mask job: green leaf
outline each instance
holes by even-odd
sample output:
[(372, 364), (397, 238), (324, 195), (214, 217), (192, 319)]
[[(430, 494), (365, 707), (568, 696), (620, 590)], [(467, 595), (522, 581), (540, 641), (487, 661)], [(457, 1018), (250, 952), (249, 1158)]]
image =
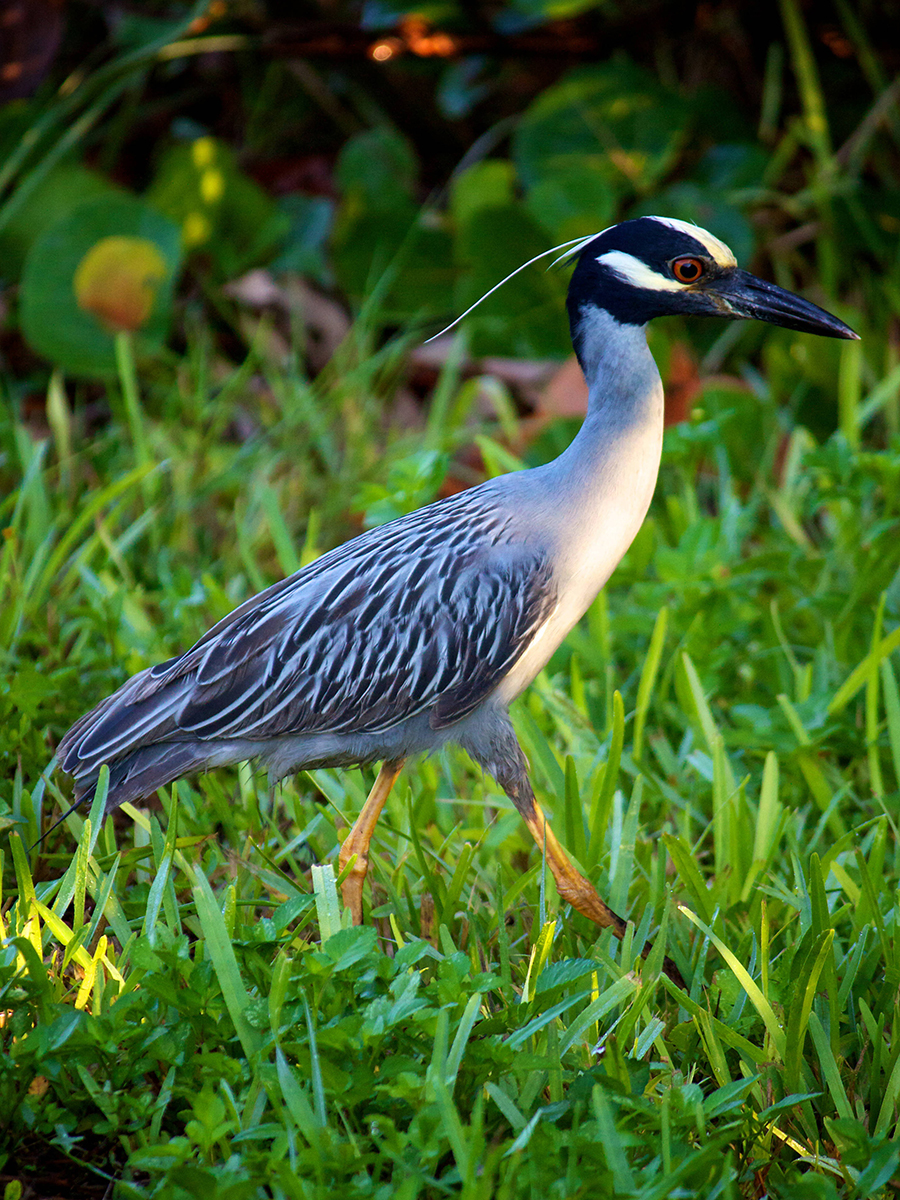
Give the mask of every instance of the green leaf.
[(62, 163), (50, 170), (32, 191), (28, 204), (22, 205), (0, 231), (0, 260), (4, 277), (10, 279), (17, 278), (23, 267), (29, 250), (36, 240), (58, 220), (64, 217), (79, 203), (102, 196), (116, 195), (119, 191), (104, 176), (78, 163)]
[(602, 230), (615, 223), (623, 189), (605, 173), (598, 172), (592, 161), (563, 163), (540, 178), (527, 189), (525, 204), (530, 215), (549, 235), (554, 243), (558, 244), (577, 237), (583, 237)]
[[(513, 354), (525, 357), (565, 356), (572, 352), (564, 314), (566, 282), (560, 273), (545, 270), (538, 262), (511, 280), (465, 319), (472, 354)], [(546, 238), (520, 201), (467, 208), (464, 220), (456, 228), (453, 256), (462, 271), (453, 302), (458, 313), (465, 310), (528, 260), (547, 249)]]
[(528, 189), (562, 171), (591, 169), (607, 186), (620, 192), (645, 192), (655, 187), (671, 167), (689, 131), (689, 110), (678, 94), (660, 84), (650, 73), (621, 54), (602, 65), (578, 68), (543, 92), (526, 112), (514, 136), (513, 155), (521, 178)]
[[(33, 349), (69, 373), (91, 376), (112, 375), (116, 366), (113, 331), (104, 308), (100, 318), (79, 300), (76, 281), (81, 270), (82, 302), (86, 295), (96, 295), (98, 305), (111, 278), (109, 263), (116, 262), (117, 279), (134, 280), (138, 291), (129, 291), (132, 283), (115, 283), (126, 311), (145, 314), (135, 344), (140, 355), (155, 354), (167, 334), (172, 294), (180, 262), (179, 232), (167, 219), (135, 197), (120, 195), (95, 198), (75, 205), (38, 238), (29, 251), (24, 268), (21, 289), (21, 320), (23, 333)], [(85, 291), (85, 263), (90, 267), (91, 293)]]

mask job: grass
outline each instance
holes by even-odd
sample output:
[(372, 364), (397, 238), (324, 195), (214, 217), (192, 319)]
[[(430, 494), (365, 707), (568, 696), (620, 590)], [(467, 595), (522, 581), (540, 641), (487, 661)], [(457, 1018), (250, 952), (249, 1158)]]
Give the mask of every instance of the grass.
[[(67, 723), (134, 671), (185, 646), (242, 598), (347, 533), (348, 497), (405, 508), (424, 501), (434, 473), (417, 471), (419, 436), (383, 424), (403, 348), (392, 344), (371, 358), (351, 343), (331, 375), (313, 387), (295, 369), (278, 377), (258, 351), (225, 377), (199, 335), (176, 370), (144, 374), (140, 432), (133, 405), (92, 440), (57, 378), (49, 386), (43, 439), (14, 416), (2, 426), (4, 474), (15, 482), (0, 515), (0, 634), (7, 664), (0, 699), (6, 772), (0, 972), (0, 1177), (44, 1188), (61, 1162), (86, 1196), (114, 1177), (120, 1197), (519, 1196), (869, 1197), (893, 1194), (900, 1163), (900, 945), (897, 918), (900, 715), (896, 531), (900, 510), (900, 443), (856, 449), (840, 431), (818, 446), (789, 415), (802, 382), (802, 337), (772, 332), (765, 385), (737, 346), (730, 361), (757, 390), (728, 377), (706, 384), (693, 422), (668, 431), (660, 486), (648, 521), (613, 581), (513, 713), (541, 797), (563, 841), (609, 901), (636, 923), (622, 946), (563, 907), (510, 803), (460, 755), (449, 754), (409, 768), (392, 794), (373, 844), (371, 924), (348, 928), (330, 865), (372, 779), (360, 771), (318, 771), (272, 788), (245, 768), (180, 783), (157, 805), (100, 822), (102, 796), (37, 847), (38, 832), (66, 802), (61, 778), (41, 773)], [(453, 367), (438, 387), (444, 422), (428, 426), (428, 449), (447, 456), (472, 434)], [(825, 386), (841, 372), (840, 347), (823, 343), (816, 364)], [(877, 417), (879, 392), (859, 374), (857, 412)], [(683, 994), (659, 974), (664, 949), (691, 983)], [(498, 464), (510, 458), (488, 424), (480, 440)], [(662, 360), (679, 328), (654, 335)], [(652, 933), (656, 948), (642, 968), (638, 950)], [(247, 437), (247, 395), (260, 394)]]

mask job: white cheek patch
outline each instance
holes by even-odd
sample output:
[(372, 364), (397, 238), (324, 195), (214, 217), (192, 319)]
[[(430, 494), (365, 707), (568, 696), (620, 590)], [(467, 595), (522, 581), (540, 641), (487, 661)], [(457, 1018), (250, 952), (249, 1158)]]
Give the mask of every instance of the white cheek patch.
[(654, 270), (639, 258), (621, 251), (613, 250), (598, 257), (596, 262), (610, 269), (624, 282), (635, 287), (654, 291), (679, 292), (685, 290), (685, 285)]
[(653, 219), (664, 225), (679, 231), (691, 237), (705, 247), (711, 258), (721, 267), (733, 267), (737, 266), (737, 261), (731, 249), (712, 234), (700, 227), (678, 219), (672, 218), (654, 217)]

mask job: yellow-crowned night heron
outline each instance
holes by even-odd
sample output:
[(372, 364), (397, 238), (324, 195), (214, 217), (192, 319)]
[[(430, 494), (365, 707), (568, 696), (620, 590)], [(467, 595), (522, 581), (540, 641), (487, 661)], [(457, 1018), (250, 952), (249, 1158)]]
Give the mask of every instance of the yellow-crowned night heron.
[(643, 216), (578, 242), (568, 296), (572, 340), (589, 386), (588, 414), (576, 438), (559, 458), (544, 466), (499, 477), (362, 534), (239, 606), (184, 654), (139, 673), (72, 727), (58, 747), (63, 769), (75, 776), (76, 802), (92, 797), (103, 762), (111, 769), (106, 812), (185, 775), (248, 759), (261, 760), (272, 780), (311, 767), (384, 762), (376, 783), (340, 853), (341, 867), (354, 859), (342, 891), (357, 923), (362, 920), (362, 890), (372, 830), (406, 757), (456, 741), (492, 776), (512, 800), (546, 857), (564, 901), (621, 937), (626, 927), (569, 860), (534, 798), (525, 760), (508, 717), (508, 706), (535, 677), (602, 588), (642, 525), (657, 479), (663, 431), (663, 390), (644, 332), (649, 319), (673, 313), (761, 320), (807, 332), (846, 339), (857, 336), (846, 324), (809, 302), (738, 269), (732, 252), (712, 234), (681, 221)]

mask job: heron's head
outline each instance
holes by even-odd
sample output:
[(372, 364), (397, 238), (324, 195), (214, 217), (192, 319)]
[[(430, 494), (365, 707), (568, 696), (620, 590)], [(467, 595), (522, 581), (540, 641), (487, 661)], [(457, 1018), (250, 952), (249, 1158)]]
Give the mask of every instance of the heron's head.
[(593, 309), (605, 310), (618, 324), (641, 326), (654, 317), (677, 314), (760, 320), (797, 330), (837, 338), (855, 339), (859, 336), (843, 322), (807, 300), (739, 269), (731, 249), (708, 231), (680, 220), (657, 217), (643, 217), (618, 224), (579, 245), (575, 252), (577, 263), (569, 285), (567, 302), (573, 341), (578, 352), (585, 315)]

